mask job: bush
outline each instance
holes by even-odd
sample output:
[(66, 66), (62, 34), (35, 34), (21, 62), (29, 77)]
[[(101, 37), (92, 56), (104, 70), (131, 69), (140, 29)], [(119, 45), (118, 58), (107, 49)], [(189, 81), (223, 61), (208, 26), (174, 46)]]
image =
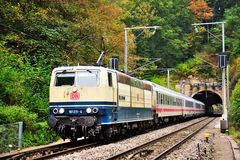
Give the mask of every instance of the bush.
[[(164, 75), (162, 76), (153, 76), (149, 78), (150, 81), (160, 85), (166, 88), (168, 87), (168, 81), (166, 76)], [(174, 84), (176, 83), (174, 82), (173, 81), (173, 76), (170, 76), (170, 89), (174, 90), (178, 92), (176, 89)]]
[(23, 139), (23, 145), (24, 147), (37, 145), (46, 144), (58, 139), (57, 135), (53, 132), (50, 129), (46, 121), (42, 122), (37, 122), (37, 114), (30, 112), (29, 111), (26, 107), (20, 106), (0, 106), (0, 110), (3, 112), (0, 112), (0, 124), (7, 123), (13, 123), (21, 121), (23, 121), (24, 126)]
[(239, 79), (232, 93), (231, 100), (231, 105), (230, 114), (232, 122), (235, 127), (239, 129), (240, 127), (240, 81)]
[(176, 70), (177, 74), (175, 75), (177, 75), (176, 79), (180, 79), (189, 77), (190, 76), (206, 78), (209, 77), (213, 77), (214, 75), (214, 71), (212, 67), (210, 65), (209, 68), (204, 68), (207, 67), (208, 67), (209, 64), (204, 64), (206, 63), (201, 60), (200, 60), (197, 58), (193, 58), (191, 59), (190, 59), (186, 62), (178, 65)]
[(14, 150), (18, 148), (18, 137), (19, 127), (18, 123), (14, 123), (10, 124), (0, 125), (0, 153), (1, 153), (12, 150), (13, 148)]
[(49, 106), (48, 102), (49, 88), (50, 78), (51, 72), (49, 68), (45, 68), (41, 62), (37, 62), (39, 63), (34, 67), (29, 65), (26, 66), (24, 74), (25, 74), (25, 78), (24, 82), (25, 88), (24, 94), (22, 97), (22, 102), (24, 106), (28, 106), (28, 108), (31, 112), (38, 113), (38, 121), (44, 121), (46, 118), (48, 114), (49, 110), (48, 106)]
[(33, 131), (26, 131), (23, 136), (23, 141), (24, 147), (39, 145), (47, 144), (54, 141), (58, 140), (60, 138), (54, 133), (56, 132), (51, 131), (46, 121), (44, 122), (40, 122), (36, 124), (35, 125), (35, 130)]
[(165, 87), (167, 87), (167, 79), (163, 77), (158, 76), (154, 76), (150, 78), (150, 81)]
[(37, 122), (37, 115), (34, 113), (29, 112), (27, 108), (22, 106), (0, 106), (0, 111), (1, 109), (0, 116), (0, 124), (14, 123), (16, 122), (23, 121), (24, 125), (24, 129), (29, 130), (34, 130), (34, 126), (33, 124)]
[(230, 127), (229, 130), (230, 134), (235, 141), (236, 141), (239, 146), (240, 144), (240, 133), (239, 129), (233, 128), (235, 127)]
[(8, 50), (2, 46), (0, 42), (0, 66), (1, 70), (0, 81), (0, 101), (1, 101), (8, 105), (13, 105), (18, 104), (21, 100), (23, 93), (24, 89), (23, 80), (23, 72), (22, 74), (23, 67), (23, 63), (21, 59), (18, 55), (12, 54), (10, 54)]

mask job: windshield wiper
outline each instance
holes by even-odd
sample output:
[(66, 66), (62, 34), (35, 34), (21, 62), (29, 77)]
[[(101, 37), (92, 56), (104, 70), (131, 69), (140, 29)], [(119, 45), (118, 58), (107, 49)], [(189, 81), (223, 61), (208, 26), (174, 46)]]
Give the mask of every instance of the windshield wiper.
[(88, 71), (90, 73), (91, 73), (93, 72), (89, 70), (85, 70)]

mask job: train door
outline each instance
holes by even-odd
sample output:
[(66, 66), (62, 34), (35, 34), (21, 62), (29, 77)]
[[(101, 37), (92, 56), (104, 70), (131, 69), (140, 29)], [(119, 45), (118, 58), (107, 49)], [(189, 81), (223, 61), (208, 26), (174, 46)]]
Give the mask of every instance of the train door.
[(118, 117), (117, 114), (118, 116), (117, 112), (118, 114), (118, 93), (117, 78), (117, 74), (114, 72), (112, 72), (108, 71), (108, 85), (111, 91), (112, 92), (108, 92), (112, 94), (111, 98), (112, 97), (113, 97), (112, 101), (117, 105), (113, 106), (112, 113), (113, 113), (112, 118), (113, 121), (117, 121)]

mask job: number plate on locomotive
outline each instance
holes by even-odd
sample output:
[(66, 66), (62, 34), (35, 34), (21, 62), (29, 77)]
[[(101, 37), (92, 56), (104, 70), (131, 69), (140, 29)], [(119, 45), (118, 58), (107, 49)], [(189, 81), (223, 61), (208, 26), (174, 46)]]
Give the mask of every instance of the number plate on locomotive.
[(68, 110), (69, 114), (79, 114), (80, 113), (81, 115), (82, 111), (83, 110), (69, 110), (69, 112)]

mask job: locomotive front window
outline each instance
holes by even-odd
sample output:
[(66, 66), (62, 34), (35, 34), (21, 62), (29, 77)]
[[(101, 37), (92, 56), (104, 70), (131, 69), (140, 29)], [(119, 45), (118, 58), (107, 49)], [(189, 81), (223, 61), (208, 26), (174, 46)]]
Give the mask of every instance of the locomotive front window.
[(95, 87), (99, 85), (99, 71), (93, 70), (85, 70), (77, 72), (77, 76), (76, 83), (77, 86), (86, 87)]
[(57, 73), (56, 75), (55, 86), (72, 86), (74, 85), (75, 73)]

